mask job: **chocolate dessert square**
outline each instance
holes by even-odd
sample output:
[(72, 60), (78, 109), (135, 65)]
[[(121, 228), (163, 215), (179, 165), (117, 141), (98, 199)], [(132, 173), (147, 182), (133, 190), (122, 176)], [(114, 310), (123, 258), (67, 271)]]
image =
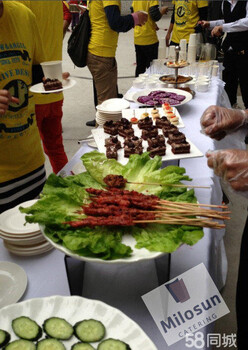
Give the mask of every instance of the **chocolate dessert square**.
[(105, 139), (105, 147), (109, 147), (112, 146), (116, 148), (116, 150), (123, 148), (121, 147), (121, 143), (118, 139), (118, 137), (114, 136), (110, 136), (109, 138)]
[(120, 125), (118, 128), (118, 132), (120, 136), (125, 137), (130, 137), (134, 136), (134, 131), (131, 125), (130, 126), (128, 125)]
[(43, 80), (43, 84), (45, 91), (49, 91), (54, 90), (61, 89), (63, 88), (62, 83), (62, 82), (57, 79), (50, 79), (48, 78)]
[(162, 129), (163, 127), (170, 126), (171, 124), (169, 120), (164, 116), (161, 118), (157, 118), (155, 123), (156, 127)]
[(112, 120), (105, 122), (103, 126), (104, 132), (111, 135), (116, 135), (118, 134), (118, 130), (117, 123), (112, 121)]
[(178, 132), (178, 128), (174, 125), (169, 125), (171, 126), (166, 126), (162, 128), (163, 135), (166, 137), (168, 137), (168, 134), (171, 133), (176, 133)]
[(177, 143), (184, 143), (186, 142), (186, 138), (184, 134), (180, 132), (176, 133), (170, 133), (168, 134), (168, 138), (167, 142), (168, 144)]
[(140, 120), (139, 119), (138, 126), (141, 129), (145, 129), (149, 130), (152, 126), (153, 125), (153, 121), (152, 118), (148, 117), (145, 118)]
[(155, 138), (150, 138), (152, 139), (148, 138), (147, 140), (148, 144), (148, 148), (155, 148), (161, 146), (165, 146), (165, 139), (163, 135), (159, 135)]
[(154, 158), (156, 155), (163, 156), (166, 154), (166, 147), (164, 146), (159, 146), (159, 147), (148, 149), (146, 150), (148, 151), (151, 158)]
[(115, 146), (111, 146), (107, 147), (106, 151), (106, 155), (108, 159), (116, 159), (116, 161), (118, 156), (117, 152), (117, 148), (116, 150)]
[(158, 130), (155, 126), (151, 126), (149, 129), (142, 129), (142, 136), (141, 136), (144, 140), (148, 140), (146, 139), (156, 137), (158, 136)]
[(132, 136), (134, 137), (129, 137), (124, 140), (124, 146), (133, 147), (134, 144), (134, 147), (142, 147), (142, 139), (136, 136)]
[(130, 148), (126, 146), (124, 148), (124, 156), (125, 158), (129, 158), (131, 154), (137, 154), (141, 155), (143, 152), (143, 147), (136, 147)]
[(179, 144), (175, 143), (172, 143), (171, 145), (171, 149), (174, 155), (175, 154), (181, 154), (190, 153), (190, 144), (187, 142)]
[(130, 126), (131, 128), (132, 124), (129, 120), (125, 118), (121, 118), (119, 122), (118, 120), (119, 127), (121, 125), (126, 126)]

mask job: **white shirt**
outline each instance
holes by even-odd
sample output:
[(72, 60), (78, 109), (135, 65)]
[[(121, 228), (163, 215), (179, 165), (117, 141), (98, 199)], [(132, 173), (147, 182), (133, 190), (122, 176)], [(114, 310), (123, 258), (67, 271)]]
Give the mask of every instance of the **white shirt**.
[[(210, 21), (210, 29), (214, 28), (216, 26), (222, 26), (223, 28), (223, 32), (229, 33), (234, 32), (238, 32), (247, 31), (248, 29), (248, 2), (247, 0), (246, 8), (246, 12), (245, 17), (234, 22), (227, 23), (223, 20)], [(236, 5), (238, 1), (239, 0), (227, 0), (231, 5), (231, 12), (232, 12)], [(224, 2), (223, 0), (222, 5), (222, 11), (223, 13)]]

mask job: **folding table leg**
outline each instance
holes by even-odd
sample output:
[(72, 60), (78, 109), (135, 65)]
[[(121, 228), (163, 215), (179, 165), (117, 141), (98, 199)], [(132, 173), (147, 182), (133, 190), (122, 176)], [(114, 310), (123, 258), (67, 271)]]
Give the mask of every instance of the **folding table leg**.
[(170, 277), (171, 258), (171, 254), (166, 254), (156, 259), (155, 258), (155, 263), (158, 281), (159, 286), (169, 281)]
[(66, 270), (67, 276), (70, 292), (71, 295), (75, 295), (82, 296), (83, 286), (84, 276), (85, 266), (86, 262), (75, 259), (69, 256), (65, 255), (64, 259), (65, 263)]

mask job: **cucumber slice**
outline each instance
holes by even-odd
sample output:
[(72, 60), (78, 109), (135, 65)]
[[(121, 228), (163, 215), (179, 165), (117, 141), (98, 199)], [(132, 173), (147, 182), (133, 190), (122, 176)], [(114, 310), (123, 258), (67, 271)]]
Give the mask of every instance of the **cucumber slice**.
[(85, 320), (77, 322), (74, 326), (74, 333), (75, 335), (80, 341), (88, 343), (89, 342), (97, 342), (103, 339), (105, 335), (105, 328), (103, 324), (100, 321), (92, 319), (88, 319), (90, 320)]
[(56, 339), (52, 339), (48, 338), (50, 339), (44, 339), (38, 342), (37, 345), (37, 350), (66, 350), (66, 349), (62, 342)]
[(44, 332), (49, 336), (47, 337), (63, 340), (67, 340), (71, 338), (73, 334), (74, 331), (72, 326), (65, 319), (57, 317), (52, 317), (46, 320), (45, 320), (43, 324), (43, 328)]
[(35, 344), (28, 340), (19, 339), (9, 343), (4, 349), (5, 350), (34, 350), (36, 349), (36, 345)]
[(130, 346), (127, 344), (119, 340), (115, 339), (107, 339), (103, 341), (98, 345), (98, 346), (97, 350), (131, 350)]
[(20, 316), (22, 317), (17, 318), (12, 321), (12, 327), (15, 334), (19, 337), (26, 340), (30, 340), (34, 341), (39, 339), (40, 338), (42, 334), (42, 330), (40, 326), (33, 320), (28, 317), (24, 316)]
[(71, 350), (95, 350), (90, 344), (84, 343), (79, 343), (81, 342), (74, 344), (71, 348)]
[(0, 329), (0, 348), (6, 345), (10, 340), (10, 335), (7, 331)]

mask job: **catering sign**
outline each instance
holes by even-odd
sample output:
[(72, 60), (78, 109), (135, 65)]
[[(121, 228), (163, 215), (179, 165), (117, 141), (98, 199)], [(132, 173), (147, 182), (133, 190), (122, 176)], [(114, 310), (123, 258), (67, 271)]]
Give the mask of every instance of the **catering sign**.
[(178, 276), (167, 283), (144, 295), (142, 298), (164, 338), (167, 344), (171, 345), (184, 338), (188, 335), (194, 333), (230, 312), (208, 272), (204, 264), (200, 264), (195, 267)]

